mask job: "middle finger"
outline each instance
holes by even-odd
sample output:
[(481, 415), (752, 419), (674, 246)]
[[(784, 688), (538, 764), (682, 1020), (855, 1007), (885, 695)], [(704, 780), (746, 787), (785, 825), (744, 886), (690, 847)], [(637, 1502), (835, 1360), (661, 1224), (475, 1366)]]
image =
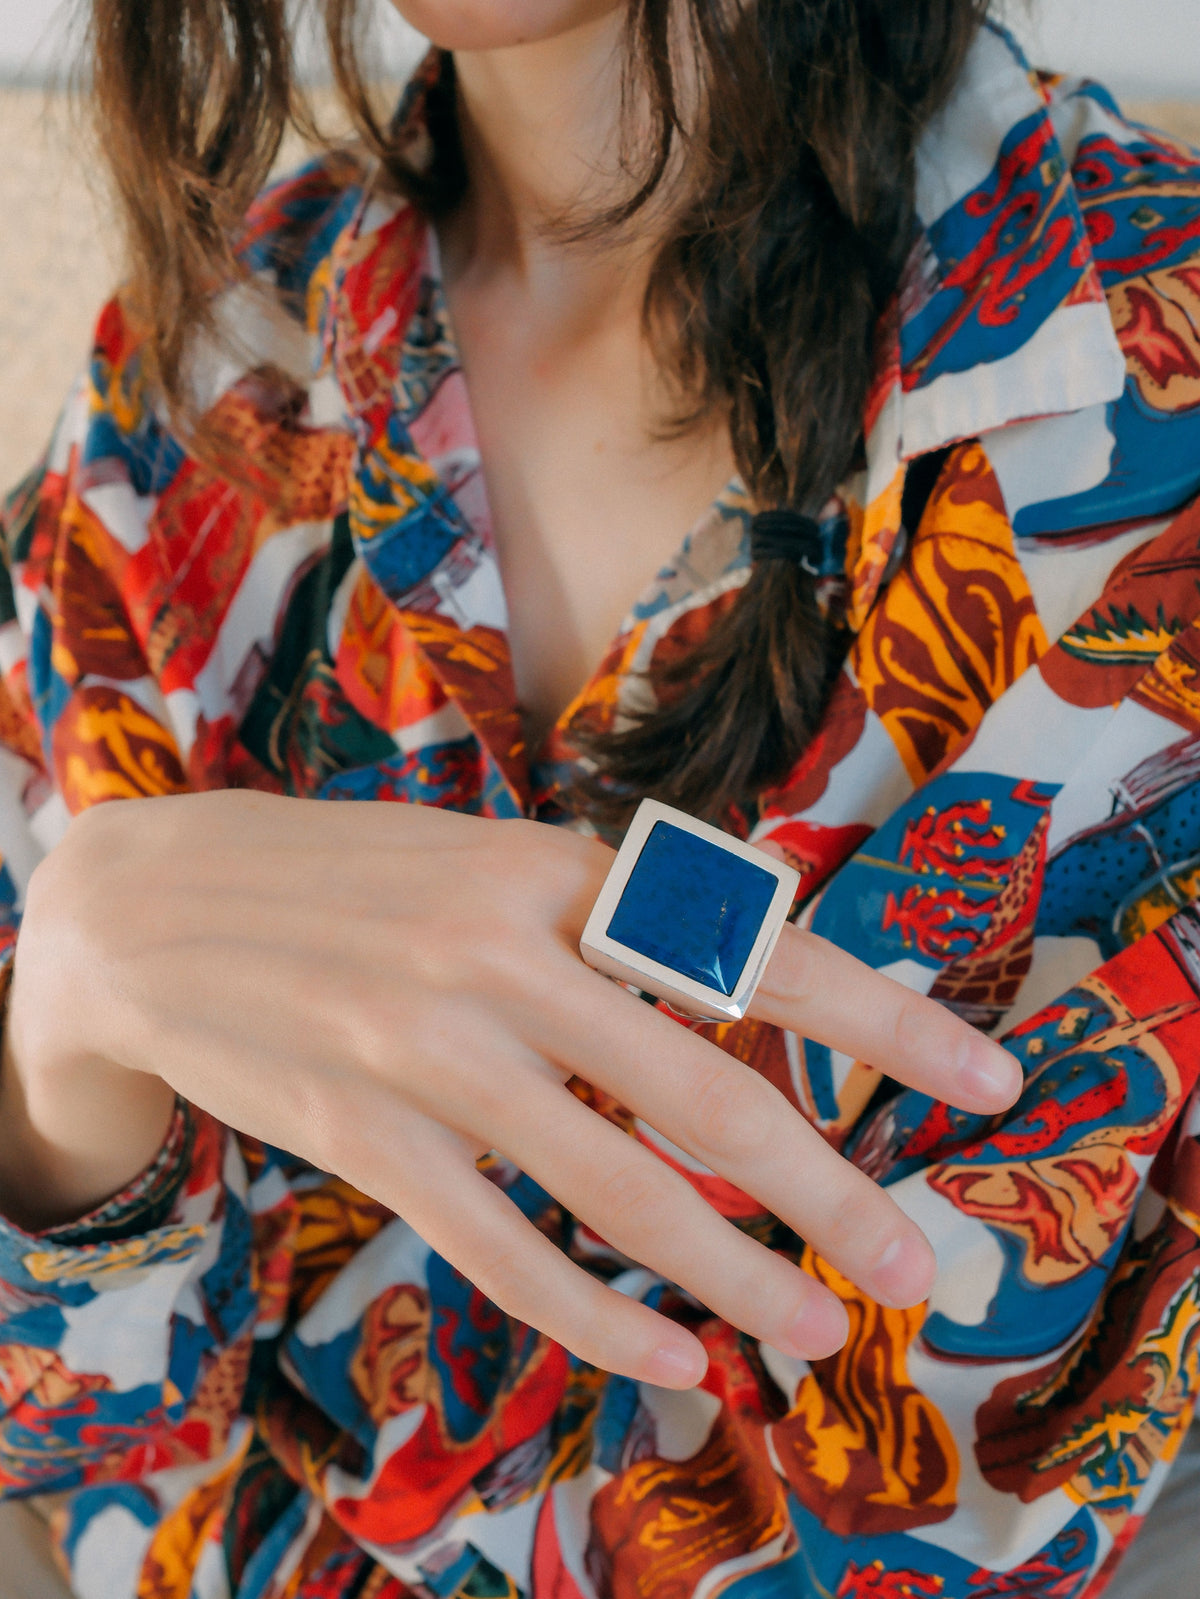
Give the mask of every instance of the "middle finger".
[(991, 1115), (1007, 1109), (1020, 1094), (1023, 1083), (1021, 1068), (1011, 1054), (943, 1006), (874, 969), (823, 938), (789, 924), (784, 927), (749, 1012), (757, 1018), (818, 1041), (879, 1068), (900, 1081), (965, 1110)]
[(920, 1230), (876, 1183), (840, 1156), (775, 1087), (743, 1063), (595, 973), (582, 971), (560, 994), (570, 1008), (554, 1016), (553, 1037), (541, 1041), (547, 1054), (615, 1097), (674, 1144), (751, 1195), (821, 1252), (836, 1268), (884, 1303), (909, 1305), (927, 1297), (936, 1270), (932, 1250)]

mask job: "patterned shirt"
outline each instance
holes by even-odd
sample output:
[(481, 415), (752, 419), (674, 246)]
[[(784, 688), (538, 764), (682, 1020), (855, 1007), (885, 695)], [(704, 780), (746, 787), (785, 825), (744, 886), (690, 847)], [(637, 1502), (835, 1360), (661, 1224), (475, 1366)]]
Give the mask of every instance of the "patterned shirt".
[[(779, 844), (803, 874), (800, 917), (822, 935), (1006, 1040), (1028, 1074), (1023, 1098), (1001, 1118), (977, 1118), (881, 1080), (867, 1064), (751, 1019), (701, 1031), (770, 1082), (927, 1230), (941, 1269), (928, 1303), (900, 1311), (873, 1302), (757, 1203), (598, 1094), (595, 1106), (682, 1174), (721, 1214), (831, 1285), (850, 1311), (845, 1349), (810, 1365), (755, 1342), (612, 1249), (518, 1170), (493, 1157), (488, 1175), (587, 1269), (699, 1329), (711, 1363), (699, 1389), (673, 1393), (600, 1372), (504, 1314), (380, 1203), (182, 1102), (161, 1154), (127, 1190), (78, 1222), (34, 1235), (0, 1224), (0, 1481), (8, 1493), (50, 1495), (62, 1557), (84, 1599), (466, 1599), (632, 1599), (1098, 1595), (1161, 1484), (1190, 1419), (1200, 1379), (1200, 323), (1200, 154), (1127, 120), (1098, 86), (1032, 74), (1005, 35), (988, 28), (920, 148), (920, 241), (881, 345), (865, 426), (865, 461), (824, 517), (824, 586), (846, 614), (852, 641), (820, 731), (788, 780), (729, 821), (744, 837)], [(42, 466), (9, 501), (0, 636), (0, 887), (10, 954), (28, 874), (74, 813), (101, 802), (220, 787), (422, 804), (567, 824), (565, 719), (533, 755), (524, 750), (478, 451), (429, 226), (351, 154), (330, 154), (265, 194), (249, 217), (244, 248), (255, 279), (218, 303), (228, 340), (201, 353), (201, 400), (239, 451), (236, 475), (191, 457), (147, 397), (136, 339), (114, 302)], [(610, 724), (662, 652), (701, 635), (748, 576), (747, 504), (733, 483), (648, 581), (574, 708)], [(909, 463), (937, 455), (939, 474), (918, 526), (900, 526)], [(438, 60), (430, 58), (408, 99), (414, 130)]]

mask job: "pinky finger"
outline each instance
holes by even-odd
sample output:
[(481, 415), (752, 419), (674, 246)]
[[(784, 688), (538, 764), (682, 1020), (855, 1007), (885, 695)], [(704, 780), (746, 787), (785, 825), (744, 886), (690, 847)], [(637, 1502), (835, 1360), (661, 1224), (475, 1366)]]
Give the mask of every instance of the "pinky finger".
[(428, 1244), (509, 1316), (536, 1328), (589, 1365), (665, 1388), (693, 1388), (704, 1375), (708, 1359), (700, 1342), (685, 1329), (642, 1304), (611, 1289), (569, 1260), (560, 1249), (523, 1216), (509, 1198), (471, 1164), (465, 1144), (451, 1131), (430, 1121), (422, 1131), (420, 1172), (406, 1162), (408, 1176), (416, 1178), (417, 1197), (405, 1195), (397, 1206), (385, 1192), (375, 1196), (394, 1207)]

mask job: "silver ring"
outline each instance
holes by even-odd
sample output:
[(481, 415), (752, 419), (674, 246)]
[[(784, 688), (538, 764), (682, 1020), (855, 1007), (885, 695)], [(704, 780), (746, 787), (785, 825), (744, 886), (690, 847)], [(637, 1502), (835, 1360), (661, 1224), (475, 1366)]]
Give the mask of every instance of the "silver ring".
[(791, 909), (801, 880), (798, 872), (746, 844), (659, 801), (642, 801), (589, 916), (579, 947), (583, 960), (598, 971), (661, 998), (684, 1015), (713, 1021), (744, 1017)]

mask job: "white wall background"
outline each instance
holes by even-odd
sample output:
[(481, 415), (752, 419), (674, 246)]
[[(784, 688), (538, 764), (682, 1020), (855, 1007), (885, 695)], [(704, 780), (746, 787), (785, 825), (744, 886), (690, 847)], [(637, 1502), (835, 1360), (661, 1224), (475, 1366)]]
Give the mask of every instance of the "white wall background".
[[(1002, 0), (1019, 30), (1030, 37), (1037, 64), (1102, 77), (1119, 91), (1142, 98), (1200, 98), (1200, 0)], [(36, 77), (60, 67), (65, 58), (66, 24), (71, 14), (86, 10), (87, 0), (0, 0), (0, 77)], [(395, 49), (404, 51), (406, 42), (388, 0), (377, 0), (381, 21)]]
[(1036, 65), (1099, 77), (1123, 94), (1142, 99), (1200, 99), (1200, 0), (1006, 0), (1002, 7), (1014, 29), (1026, 39)]
[[(0, 0), (0, 82), (25, 81), (39, 83), (61, 72), (75, 53), (74, 44), (89, 10), (89, 0)], [(420, 42), (414, 32), (404, 24), (389, 0), (374, 0), (378, 36), (387, 54), (405, 66), (411, 59)], [(314, 62), (318, 60), (318, 52), (311, 48), (304, 53)], [(320, 0), (306, 0), (311, 13)]]

